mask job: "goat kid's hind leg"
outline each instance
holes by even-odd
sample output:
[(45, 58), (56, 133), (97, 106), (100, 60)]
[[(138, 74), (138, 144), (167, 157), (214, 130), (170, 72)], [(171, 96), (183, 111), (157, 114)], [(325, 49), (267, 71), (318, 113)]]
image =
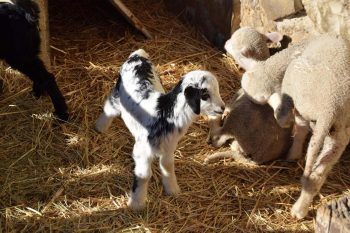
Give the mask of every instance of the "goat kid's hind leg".
[(147, 196), (148, 185), (150, 178), (152, 174), (151, 166), (153, 159), (153, 155), (149, 144), (136, 142), (133, 149), (133, 157), (135, 165), (134, 174), (134, 179), (132, 188), (128, 202), (128, 206), (135, 211), (140, 210), (144, 208)]
[(319, 191), (326, 179), (329, 172), (340, 157), (344, 151), (349, 141), (349, 139), (344, 131), (337, 131), (339, 132), (334, 132), (330, 135), (326, 136), (322, 150), (312, 167), (310, 174), (302, 176), (302, 190), (300, 196), (297, 201), (293, 206), (291, 212), (292, 216), (301, 219), (307, 215), (308, 209), (312, 202), (314, 197), (318, 194)]
[(120, 104), (120, 100), (119, 95), (115, 94), (117, 90), (113, 90), (112, 94), (108, 97), (106, 101), (102, 112), (96, 122), (95, 127), (96, 130), (101, 133), (107, 131), (115, 117), (119, 117), (121, 115)]
[(173, 153), (168, 155), (161, 155), (159, 161), (160, 168), (162, 176), (162, 181), (165, 191), (168, 195), (175, 195), (181, 192), (179, 185), (178, 186), (177, 179), (175, 174), (174, 165), (174, 157)]

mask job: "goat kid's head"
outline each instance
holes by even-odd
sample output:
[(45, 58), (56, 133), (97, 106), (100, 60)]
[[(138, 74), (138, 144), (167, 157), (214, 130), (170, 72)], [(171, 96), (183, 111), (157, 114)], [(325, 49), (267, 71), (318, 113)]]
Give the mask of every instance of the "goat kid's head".
[(219, 86), (216, 78), (211, 72), (198, 70), (187, 73), (184, 77), (184, 83), (186, 86), (184, 92), (185, 97), (188, 104), (196, 115), (201, 113), (209, 116), (218, 116), (223, 114), (225, 108), (225, 104), (221, 98), (219, 91)]

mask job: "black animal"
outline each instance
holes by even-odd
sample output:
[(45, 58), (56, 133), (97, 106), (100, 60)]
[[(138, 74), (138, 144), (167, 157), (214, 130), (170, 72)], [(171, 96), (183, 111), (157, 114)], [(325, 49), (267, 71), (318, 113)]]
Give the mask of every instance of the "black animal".
[(54, 77), (46, 68), (39, 56), (40, 38), (38, 26), (38, 14), (39, 12), (37, 4), (31, 0), (13, 0), (9, 2), (0, 2), (0, 59), (4, 60), (13, 68), (28, 76), (33, 82), (33, 95), (38, 98), (44, 94), (47, 93), (50, 97), (55, 109), (55, 115), (60, 119), (66, 121), (68, 120), (68, 109), (65, 100), (58, 87)]

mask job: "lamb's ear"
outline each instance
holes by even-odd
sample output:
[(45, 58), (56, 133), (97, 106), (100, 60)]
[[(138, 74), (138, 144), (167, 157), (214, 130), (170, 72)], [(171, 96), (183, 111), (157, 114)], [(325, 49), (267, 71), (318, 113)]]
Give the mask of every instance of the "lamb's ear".
[(240, 52), (243, 56), (248, 58), (250, 57), (254, 57), (255, 55), (255, 51), (246, 47), (243, 47), (240, 51)]
[(193, 86), (189, 86), (185, 89), (184, 93), (186, 100), (188, 104), (191, 108), (195, 114), (199, 115), (200, 113), (200, 90), (197, 88), (191, 87)]
[(269, 32), (271, 33), (266, 33), (265, 35), (267, 38), (268, 42), (276, 42), (274, 43), (280, 42), (283, 38), (283, 34), (282, 34), (278, 32)]
[(257, 63), (258, 62), (253, 59), (244, 57), (242, 58), (240, 58), (239, 63), (239, 65), (247, 71), (252, 70)]

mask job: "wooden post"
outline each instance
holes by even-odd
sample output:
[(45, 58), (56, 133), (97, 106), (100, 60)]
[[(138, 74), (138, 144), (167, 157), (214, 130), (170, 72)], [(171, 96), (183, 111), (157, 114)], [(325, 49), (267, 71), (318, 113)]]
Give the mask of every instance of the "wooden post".
[(40, 47), (41, 53), (40, 55), (47, 69), (50, 69), (51, 65), (50, 58), (50, 42), (49, 27), (48, 4), (48, 0), (36, 0), (37, 3), (39, 7), (40, 12), (39, 17), (39, 27), (40, 31), (41, 43)]
[(316, 233), (350, 233), (350, 195), (342, 197), (338, 199), (333, 200), (319, 207), (317, 211), (315, 230)]
[(148, 39), (152, 39), (153, 37), (150, 32), (146, 29), (139, 19), (125, 6), (121, 0), (110, 0), (110, 1), (124, 16), (134, 27), (142, 32)]

